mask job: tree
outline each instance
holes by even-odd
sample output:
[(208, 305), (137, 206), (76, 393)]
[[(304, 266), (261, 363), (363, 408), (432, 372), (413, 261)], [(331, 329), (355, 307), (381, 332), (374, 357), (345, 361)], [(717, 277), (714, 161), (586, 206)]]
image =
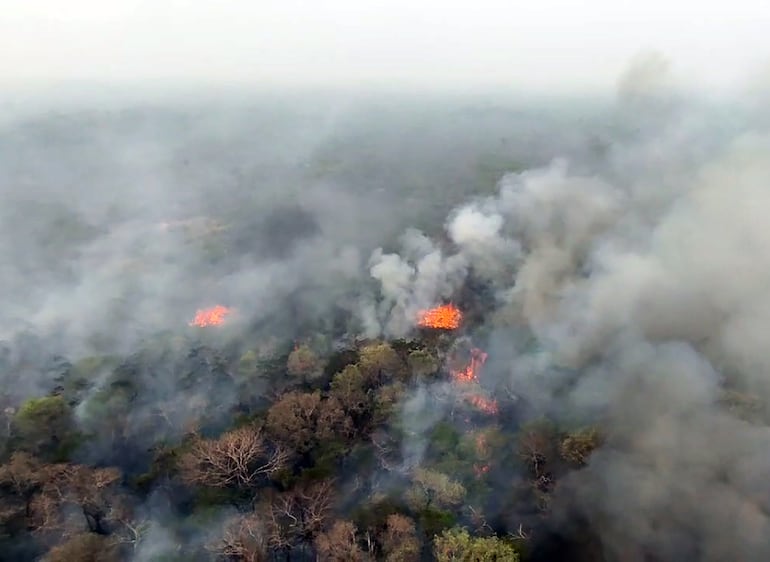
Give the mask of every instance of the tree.
[(585, 465), (592, 452), (602, 444), (602, 437), (596, 428), (590, 427), (573, 432), (567, 435), (562, 441), (560, 447), (560, 453), (563, 458), (574, 465), (581, 466)]
[(41, 485), (41, 466), (38, 460), (24, 452), (15, 452), (5, 465), (0, 466), (0, 488), (11, 493), (2, 494), (2, 502), (0, 506), (0, 529), (6, 525), (10, 525), (15, 521), (24, 526), (29, 526), (29, 516), (32, 510), (32, 502), (35, 495), (39, 490)]
[(517, 434), (518, 446), (518, 454), (529, 471), (531, 478), (530, 485), (541, 510), (548, 511), (550, 502), (550, 493), (554, 485), (553, 466), (559, 458), (559, 437), (553, 425), (546, 421), (537, 421), (523, 426)]
[[(119, 525), (116, 515), (123, 512), (125, 499), (120, 493), (118, 487), (123, 475), (117, 468), (92, 468), (87, 466), (61, 463), (43, 466), (41, 470), (41, 491), (32, 499), (31, 512), (35, 526), (43, 532), (79, 530), (83, 529), (101, 535), (110, 535)], [(72, 518), (78, 511), (82, 517)]]
[(323, 363), (311, 348), (307, 344), (303, 344), (296, 347), (289, 355), (287, 362), (287, 369), (290, 375), (299, 379), (304, 383), (308, 383), (317, 380), (323, 373)]
[(377, 389), (374, 396), (373, 425), (380, 425), (390, 421), (398, 405), (406, 393), (406, 388), (402, 382), (396, 382), (381, 386)]
[(186, 483), (219, 488), (235, 487), (242, 488), (251, 488), (263, 477), (268, 477), (285, 467), (289, 456), (285, 449), (268, 445), (259, 430), (251, 426), (243, 426), (226, 433), (214, 440), (197, 439), (179, 460), (180, 475)]
[(333, 501), (333, 489), (331, 481), (327, 480), (308, 485), (302, 485), (293, 489), (275, 496), (264, 510), (266, 514), (266, 526), (268, 542), (275, 550), (288, 550), (300, 541), (312, 541), (327, 524), (332, 511)]
[(436, 373), (439, 367), (438, 361), (429, 353), (423, 350), (417, 350), (410, 352), (407, 358), (407, 363), (412, 374), (418, 377), (427, 376)]
[(344, 409), (349, 413), (355, 415), (360, 415), (370, 408), (370, 402), (366, 387), (366, 379), (357, 366), (353, 365), (349, 365), (332, 378), (330, 395), (338, 400)]
[(386, 521), (386, 525), (379, 538), (386, 562), (417, 562), (420, 558), (420, 541), (417, 535), (415, 523), (411, 518), (400, 514), (391, 514)]
[(438, 562), (517, 562), (520, 558), (518, 553), (512, 545), (501, 540), (497, 537), (472, 537), (467, 530), (455, 528), (450, 530), (446, 530), (434, 539), (434, 554)]
[(518, 454), (535, 477), (539, 477), (546, 473), (546, 464), (552, 462), (557, 455), (557, 436), (554, 428), (549, 422), (539, 421), (527, 424), (521, 428), (517, 435), (518, 445)]
[(411, 488), (407, 491), (406, 500), (410, 507), (416, 511), (431, 507), (442, 509), (459, 506), (467, 493), (462, 484), (453, 480), (447, 475), (438, 471), (420, 468), (415, 471)]
[(349, 521), (335, 521), (331, 527), (325, 531), (317, 535), (314, 541), (319, 561), (326, 562), (338, 562), (361, 561), (366, 560), (366, 555), (357, 543), (357, 530), (354, 524)]
[(265, 562), (269, 561), (268, 552), (268, 542), (264, 524), (256, 512), (235, 516), (228, 520), (225, 524), (222, 537), (206, 546), (208, 550), (228, 560), (237, 560), (243, 562)]
[(304, 393), (292, 391), (285, 394), (269, 408), (267, 415), (266, 426), (268, 434), (278, 441), (300, 454), (306, 453), (325, 441), (338, 437), (348, 438), (354, 431), (353, 423), (336, 398), (323, 400), (319, 391)]
[(91, 533), (80, 533), (70, 538), (63, 543), (51, 549), (48, 554), (44, 557), (44, 562), (118, 562), (119, 559), (118, 550), (115, 543), (110, 538)]
[(72, 448), (76, 443), (77, 434), (71, 410), (62, 396), (49, 396), (40, 398), (31, 399), (24, 403), (16, 414), (14, 420), (14, 425), (20, 441), (19, 449), (29, 452), (44, 459), (54, 461), (66, 460)]
[(402, 376), (406, 373), (405, 365), (392, 346), (386, 343), (373, 343), (365, 346), (360, 350), (358, 366), (367, 379), (375, 384), (383, 379), (383, 377)]

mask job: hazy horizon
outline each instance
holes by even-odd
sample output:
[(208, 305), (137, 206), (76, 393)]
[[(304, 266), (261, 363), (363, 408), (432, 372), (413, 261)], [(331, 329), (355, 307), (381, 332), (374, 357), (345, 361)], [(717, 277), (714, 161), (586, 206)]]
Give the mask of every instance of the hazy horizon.
[(764, 31), (770, 19), (770, 8), (756, 0), (672, 4), (658, 0), (630, 6), (598, 0), (578, 4), (557, 0), (517, 7), (498, 0), (473, 2), (396, 2), (336, 0), (322, 3), (231, 0), (215, 4), (180, 0), (157, 3), (140, 0), (121, 0), (107, 4), (86, 0), (75, 0), (62, 4), (46, 0), (6, 3), (0, 23), (0, 89), (6, 92), (56, 92), (58, 87), (83, 88), (106, 86), (136, 90), (163, 90), (173, 86), (242, 90), (258, 88), (295, 88), (444, 91), (511, 91), (531, 94), (584, 95), (611, 94), (621, 73), (637, 53), (657, 50), (670, 60), (677, 81), (689, 88), (710, 91), (740, 89), (762, 71), (770, 60), (770, 41)]

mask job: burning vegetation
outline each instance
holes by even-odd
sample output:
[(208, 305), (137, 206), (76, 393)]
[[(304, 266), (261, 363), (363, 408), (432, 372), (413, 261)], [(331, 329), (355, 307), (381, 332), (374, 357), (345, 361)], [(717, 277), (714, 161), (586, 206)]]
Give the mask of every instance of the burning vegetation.
[(418, 326), (425, 328), (429, 328), (443, 330), (454, 330), (460, 327), (463, 315), (460, 310), (452, 304), (447, 304), (427, 310), (421, 311), (418, 316)]
[[(489, 354), (478, 348), (471, 348), (470, 357), (467, 363), (460, 367), (450, 368), (450, 373), (452, 380), (464, 394), (467, 401), (477, 409), (489, 415), (494, 415), (500, 412), (496, 401), (485, 396), (480, 386), (479, 373)], [(418, 325), (422, 327), (452, 331), (457, 330), (460, 326), (464, 315), (454, 304), (446, 304), (421, 312)]]
[(217, 305), (213, 307), (205, 309), (199, 309), (196, 313), (194, 319), (188, 324), (193, 327), (206, 327), (219, 326), (223, 324), (228, 316), (232, 313), (231, 309), (221, 305)]

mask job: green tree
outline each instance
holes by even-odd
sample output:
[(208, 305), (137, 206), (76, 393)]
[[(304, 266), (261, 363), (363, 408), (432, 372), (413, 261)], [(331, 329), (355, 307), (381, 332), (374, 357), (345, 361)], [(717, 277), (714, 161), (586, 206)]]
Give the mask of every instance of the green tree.
[(464, 529), (455, 528), (450, 530), (446, 530), (440, 535), (435, 537), (433, 549), (437, 562), (517, 562), (520, 558), (514, 546), (495, 536), (491, 537), (473, 537)]
[(77, 443), (78, 436), (70, 407), (62, 396), (50, 396), (39, 398), (31, 399), (24, 403), (16, 414), (14, 420), (14, 425), (19, 442), (18, 448), (48, 461), (62, 461), (67, 459), (71, 451)]
[(406, 371), (406, 366), (391, 345), (387, 343), (375, 343), (364, 346), (359, 353), (359, 360), (358, 364), (361, 371), (369, 380), (375, 383), (386, 377), (400, 377), (404, 375)]
[(370, 409), (370, 402), (366, 386), (366, 380), (364, 376), (356, 365), (349, 365), (332, 378), (330, 395), (338, 399), (346, 411), (354, 415), (359, 415)]
[(585, 428), (569, 433), (562, 441), (560, 447), (560, 453), (563, 458), (574, 465), (581, 466), (585, 465), (592, 452), (600, 446), (603, 438), (596, 427)]
[(412, 481), (412, 485), (406, 494), (406, 500), (410, 507), (416, 511), (431, 507), (441, 508), (449, 508), (459, 506), (465, 497), (466, 491), (462, 484), (452, 479), (448, 475), (434, 470), (424, 469), (416, 469)]
[(429, 376), (435, 374), (438, 370), (439, 366), (438, 362), (429, 352), (422, 350), (416, 350), (411, 352), (410, 352), (407, 358), (407, 363), (412, 374), (418, 377)]

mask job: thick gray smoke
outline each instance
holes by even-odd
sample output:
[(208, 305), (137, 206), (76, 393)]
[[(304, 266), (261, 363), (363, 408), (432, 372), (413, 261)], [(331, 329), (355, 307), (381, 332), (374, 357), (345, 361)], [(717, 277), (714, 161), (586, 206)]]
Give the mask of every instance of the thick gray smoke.
[[(655, 72), (666, 70), (662, 61), (645, 59), (622, 80), (617, 116), (619, 135), (609, 138), (603, 159), (564, 158), (542, 167), (508, 175), (499, 182), (498, 194), (470, 202), (451, 213), (445, 227), (452, 249), (446, 254), (422, 241), (423, 254), (406, 251), (399, 256), (374, 253), (371, 274), (381, 282), (390, 307), (385, 332), (399, 335), (413, 303), (430, 296), (436, 303), (461, 281), (456, 264), (469, 268), (495, 286), (500, 306), (486, 328), (492, 331), (490, 354), (498, 381), (540, 413), (564, 420), (592, 421), (607, 429), (607, 440), (585, 469), (573, 473), (559, 490), (564, 512), (585, 516), (601, 538), (608, 560), (767, 560), (770, 555), (770, 496), (768, 490), (770, 429), (742, 420), (722, 405), (727, 389), (750, 393), (766, 404), (770, 398), (770, 358), (766, 346), (770, 312), (770, 232), (765, 221), (770, 212), (770, 135), (757, 123), (743, 124), (739, 107), (730, 121), (702, 104), (689, 103), (662, 88)], [(537, 344), (527, 346), (510, 338), (514, 330), (527, 330)], [(422, 274), (425, 256), (436, 255), (430, 275)]]

